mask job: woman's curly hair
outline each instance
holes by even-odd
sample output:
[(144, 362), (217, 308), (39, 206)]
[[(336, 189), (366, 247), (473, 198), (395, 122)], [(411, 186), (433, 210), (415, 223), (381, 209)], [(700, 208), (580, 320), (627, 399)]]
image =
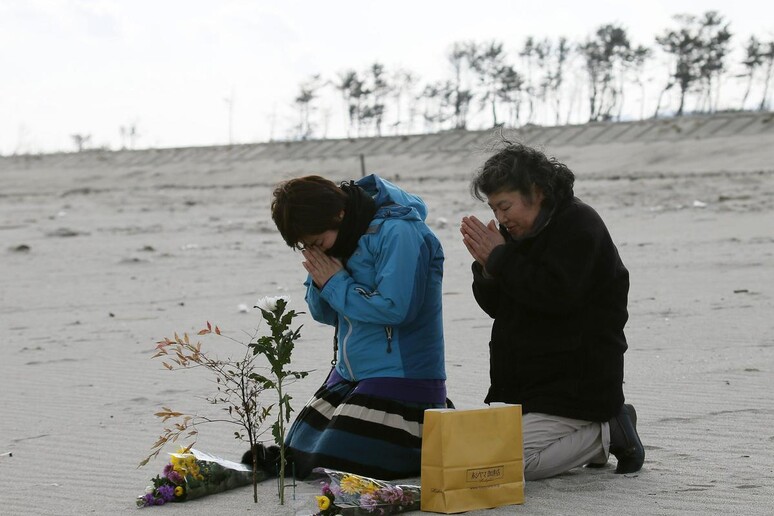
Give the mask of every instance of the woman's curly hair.
[(565, 199), (573, 196), (574, 174), (568, 167), (554, 158), (546, 156), (543, 152), (522, 144), (503, 139), (503, 147), (486, 161), (476, 174), (471, 184), (471, 193), (480, 200), (501, 191), (517, 191), (531, 200), (534, 187), (540, 188), (544, 196), (543, 205), (550, 208), (556, 205)]

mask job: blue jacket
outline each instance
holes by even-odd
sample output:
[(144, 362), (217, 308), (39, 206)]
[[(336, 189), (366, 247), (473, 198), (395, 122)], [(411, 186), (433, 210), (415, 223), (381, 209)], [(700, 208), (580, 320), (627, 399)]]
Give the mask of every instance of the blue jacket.
[(443, 326), (441, 301), (444, 254), (440, 242), (425, 223), (427, 208), (421, 199), (374, 175), (370, 175), (356, 182), (374, 198), (378, 210), (344, 269), (339, 271), (319, 290), (308, 277), (306, 298), (312, 317), (317, 321), (332, 325), (338, 320), (338, 352), (336, 369), (343, 378), (352, 381), (378, 377), (424, 379), (445, 379)]

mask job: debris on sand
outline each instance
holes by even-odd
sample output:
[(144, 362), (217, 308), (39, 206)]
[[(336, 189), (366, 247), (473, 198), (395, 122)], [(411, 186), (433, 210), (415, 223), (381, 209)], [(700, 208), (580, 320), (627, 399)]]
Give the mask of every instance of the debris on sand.
[(77, 236), (88, 235), (88, 233), (79, 231), (73, 230), (69, 228), (58, 228), (57, 230), (48, 232), (47, 231), (46, 236), (51, 237), (73, 237)]

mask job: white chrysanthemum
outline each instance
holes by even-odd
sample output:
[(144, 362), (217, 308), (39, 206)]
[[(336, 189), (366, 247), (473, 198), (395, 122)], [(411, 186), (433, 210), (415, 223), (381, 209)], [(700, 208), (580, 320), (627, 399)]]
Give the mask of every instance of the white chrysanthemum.
[(267, 296), (258, 300), (255, 307), (261, 309), (265, 311), (272, 312), (277, 309), (277, 304), (280, 299), (284, 300), (286, 304), (289, 304), (289, 298), (285, 296)]

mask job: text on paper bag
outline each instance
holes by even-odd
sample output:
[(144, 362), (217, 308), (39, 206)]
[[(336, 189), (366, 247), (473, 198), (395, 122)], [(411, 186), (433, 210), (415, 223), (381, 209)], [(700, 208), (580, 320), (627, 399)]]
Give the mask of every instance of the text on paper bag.
[(490, 482), (500, 480), (504, 477), (504, 465), (499, 465), (485, 468), (469, 469), (466, 473), (466, 482)]

